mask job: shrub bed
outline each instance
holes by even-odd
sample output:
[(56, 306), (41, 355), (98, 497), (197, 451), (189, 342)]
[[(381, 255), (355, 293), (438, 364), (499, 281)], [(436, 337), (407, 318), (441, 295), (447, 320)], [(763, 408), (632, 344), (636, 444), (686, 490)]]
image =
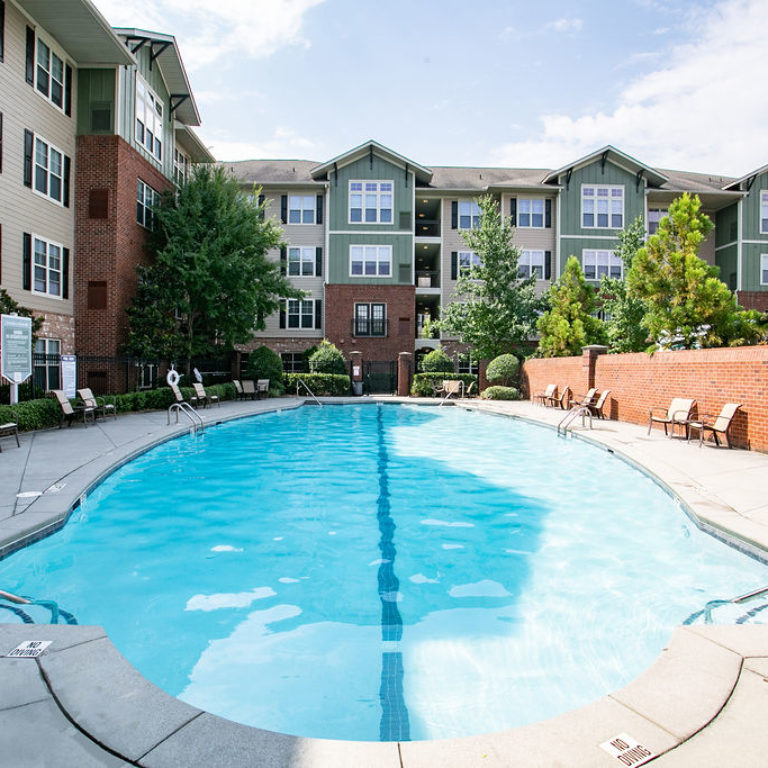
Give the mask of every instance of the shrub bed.
[[(318, 373), (288, 373), (283, 375), (283, 380), (287, 393), (291, 395), (295, 394), (298, 380), (302, 379), (316, 396), (343, 396), (349, 394), (350, 388), (350, 379), (349, 375)], [(299, 396), (307, 393), (300, 387)]]
[(516, 388), (503, 386), (492, 386), (485, 389), (481, 394), (481, 398), (492, 400), (517, 400), (521, 399), (519, 392)]
[(418, 373), (414, 376), (410, 394), (416, 397), (433, 397), (433, 387), (439, 387), (443, 380), (459, 380), (464, 382), (465, 392), (470, 384), (477, 381), (477, 377), (473, 374), (458, 374), (439, 372)]

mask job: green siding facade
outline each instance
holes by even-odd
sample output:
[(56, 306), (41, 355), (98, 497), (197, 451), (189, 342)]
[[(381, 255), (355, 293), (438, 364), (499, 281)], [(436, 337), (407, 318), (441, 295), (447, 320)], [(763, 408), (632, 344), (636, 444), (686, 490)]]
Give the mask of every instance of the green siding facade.
[(115, 97), (116, 73), (114, 69), (84, 69), (78, 71), (77, 133), (81, 135), (102, 134), (113, 134), (115, 126)]
[(735, 203), (717, 212), (715, 219), (715, 248), (736, 242), (738, 235), (738, 203)]
[(749, 193), (742, 203), (742, 238), (745, 240), (764, 240), (768, 245), (768, 233), (761, 234), (760, 229), (760, 208), (761, 192), (768, 189), (768, 172), (765, 172), (756, 178), (749, 191)]
[[(405, 235), (392, 235), (382, 236), (368, 233), (359, 235), (339, 234), (330, 236), (329, 253), (328, 283), (337, 284), (408, 285), (412, 283), (413, 243), (412, 237)], [(350, 276), (350, 257), (349, 250), (351, 245), (392, 245), (392, 275), (388, 277)]]

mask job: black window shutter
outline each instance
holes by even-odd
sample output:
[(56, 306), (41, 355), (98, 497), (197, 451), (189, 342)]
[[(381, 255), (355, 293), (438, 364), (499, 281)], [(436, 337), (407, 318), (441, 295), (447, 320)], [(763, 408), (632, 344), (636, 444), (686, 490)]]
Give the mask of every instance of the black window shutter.
[(318, 246), (316, 250), (315, 276), (318, 277), (322, 276), (323, 252), (322, 247)]
[(65, 96), (64, 100), (65, 112), (66, 116), (71, 116), (72, 110), (72, 83), (73, 71), (70, 65), (65, 65), (65, 81), (64, 85), (65, 91)]
[(286, 326), (286, 303), (283, 299), (280, 303), (279, 318), (279, 327), (284, 330)]
[(261, 221), (264, 221), (265, 216), (265, 212), (262, 207), (265, 199), (265, 197), (262, 193), (258, 197), (257, 201), (259, 208), (259, 217)]
[(285, 247), (280, 247), (280, 269), (281, 275), (285, 276), (287, 273), (287, 251)]
[(35, 34), (33, 29), (27, 26), (26, 31), (26, 57), (25, 78), (27, 83), (34, 86), (35, 64)]
[(458, 276), (458, 252), (453, 251), (451, 254), (451, 279), (456, 280)]
[(551, 251), (545, 251), (545, 271), (544, 278), (549, 281), (551, 278), (552, 255)]
[(264, 194), (259, 194), (258, 197), (257, 202), (259, 206), (262, 206), (264, 202), (265, 198)]
[(24, 152), (23, 181), (25, 186), (32, 187), (33, 163), (34, 136), (31, 131), (24, 129)]
[(69, 299), (69, 276), (70, 254), (70, 250), (67, 248), (63, 248), (63, 255), (62, 274), (61, 278), (62, 282), (62, 299)]
[(5, 23), (5, 5), (4, 0), (0, 0), (0, 62), (4, 61), (4, 45)]
[(286, 224), (288, 219), (288, 199), (287, 195), (281, 195), (281, 220), (283, 224)]
[(70, 206), (70, 190), (71, 168), (71, 160), (68, 156), (64, 156), (63, 173), (63, 204), (66, 208)]
[(317, 299), (315, 302), (315, 329), (322, 329), (322, 305), (323, 303), (321, 299)]
[(517, 226), (516, 220), (517, 204), (517, 198), (513, 196), (510, 200), (510, 226)]
[(0, 173), (2, 173), (3, 165), (3, 115), (4, 114), (0, 113)]
[(317, 195), (316, 200), (316, 224), (323, 224), (323, 195)]
[(552, 204), (551, 198), (550, 199), (545, 200), (545, 228), (551, 228)]
[(31, 235), (28, 233), (23, 233), (23, 254), (22, 287), (25, 290), (31, 290), (31, 274), (32, 246)]
[(451, 229), (458, 229), (458, 201), (451, 201)]

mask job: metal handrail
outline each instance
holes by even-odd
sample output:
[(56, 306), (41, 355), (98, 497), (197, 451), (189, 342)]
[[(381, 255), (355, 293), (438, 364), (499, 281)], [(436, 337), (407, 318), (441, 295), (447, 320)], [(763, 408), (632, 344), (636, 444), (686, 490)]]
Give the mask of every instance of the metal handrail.
[(204, 423), (202, 418), (198, 412), (188, 403), (184, 402), (177, 402), (168, 407), (168, 418), (167, 422), (169, 426), (171, 422), (171, 413), (175, 411), (176, 415), (176, 424), (178, 424), (179, 412), (183, 413), (191, 420), (196, 435), (198, 428), (204, 435)]
[(299, 396), (299, 383), (305, 388), (307, 392), (312, 398), (318, 406), (322, 407), (322, 404), (314, 394), (303, 379), (300, 378), (296, 380), (296, 395)]
[(712, 613), (713, 609), (726, 605), (734, 604), (736, 605), (750, 601), (768, 595), (768, 586), (765, 586), (739, 596), (729, 599), (716, 599), (707, 602), (704, 608), (692, 614), (688, 618), (683, 624), (688, 625), (693, 624), (697, 619), (703, 615), (706, 624), (712, 624)]
[(459, 382), (460, 386), (452, 389), (448, 391), (448, 392), (441, 400), (438, 407), (442, 407), (450, 397), (455, 394), (463, 395), (464, 382), (460, 380)]
[(562, 434), (566, 435), (569, 426), (579, 414), (582, 418), (582, 427), (585, 426), (585, 417), (589, 416), (589, 428), (593, 429), (593, 417), (592, 412), (589, 406), (579, 405), (570, 409), (559, 423), (557, 427), (557, 434), (560, 435), (562, 430)]
[(12, 603), (20, 605), (36, 605), (47, 608), (51, 613), (51, 624), (58, 624), (60, 610), (57, 603), (51, 600), (35, 600), (16, 595), (0, 589), (0, 598), (4, 599)]

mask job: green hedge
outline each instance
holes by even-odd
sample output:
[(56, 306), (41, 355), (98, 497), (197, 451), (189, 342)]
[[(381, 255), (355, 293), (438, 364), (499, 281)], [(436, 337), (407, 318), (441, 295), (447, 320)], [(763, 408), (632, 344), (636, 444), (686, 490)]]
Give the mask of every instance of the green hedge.
[(425, 373), (419, 373), (414, 376), (410, 395), (418, 397), (433, 397), (433, 387), (440, 387), (442, 380), (460, 380), (464, 382), (466, 391), (470, 384), (477, 381), (477, 377), (473, 374), (452, 374), (440, 372), (429, 372)]
[(0, 405), (0, 423), (12, 422), (16, 419), (14, 413), (18, 415), (20, 431), (26, 431), (49, 428), (58, 425), (60, 420), (61, 410), (57, 402), (52, 399), (37, 399), (33, 400), (23, 401), (12, 406)]
[[(349, 375), (317, 373), (286, 373), (283, 377), (287, 395), (295, 395), (298, 379), (302, 379), (316, 396), (341, 396), (348, 395), (350, 391), (350, 379)], [(306, 395), (306, 391), (300, 386), (299, 395)]]
[(487, 388), (482, 392), (481, 397), (485, 399), (494, 400), (517, 400), (521, 399), (519, 392), (516, 388), (503, 386), (492, 386)]

